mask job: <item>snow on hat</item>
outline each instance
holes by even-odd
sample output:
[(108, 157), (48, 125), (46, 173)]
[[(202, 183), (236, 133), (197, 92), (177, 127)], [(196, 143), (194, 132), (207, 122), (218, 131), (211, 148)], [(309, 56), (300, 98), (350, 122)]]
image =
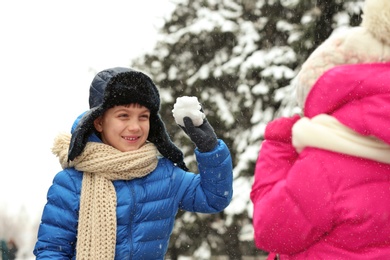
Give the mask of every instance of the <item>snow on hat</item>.
[(348, 30), (333, 34), (316, 49), (303, 64), (301, 69), (296, 78), (296, 88), (299, 107), (303, 107), (307, 95), (315, 83), (324, 72), (338, 65), (363, 63), (390, 62), (390, 0), (366, 0), (363, 9), (362, 21), (361, 26), (353, 27)]
[(117, 67), (104, 70), (98, 73), (94, 78), (91, 84), (89, 100), (90, 110), (85, 113), (72, 133), (68, 156), (68, 160), (72, 160), (82, 153), (88, 140), (88, 138), (95, 130), (93, 122), (97, 118), (102, 115), (106, 110), (115, 106), (131, 104), (135, 103), (144, 106), (150, 110), (150, 129), (148, 139), (150, 142), (154, 143), (161, 154), (175, 163), (181, 168), (187, 170), (183, 158), (183, 153), (173, 144), (159, 115), (160, 103), (160, 98), (158, 90), (154, 83), (148, 76), (141, 72), (126, 68)]

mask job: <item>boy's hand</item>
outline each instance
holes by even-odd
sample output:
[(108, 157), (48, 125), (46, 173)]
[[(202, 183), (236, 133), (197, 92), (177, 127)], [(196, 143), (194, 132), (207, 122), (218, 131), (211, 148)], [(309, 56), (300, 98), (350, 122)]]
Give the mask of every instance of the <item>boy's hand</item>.
[(180, 126), (184, 131), (190, 138), (191, 140), (197, 147), (201, 152), (207, 152), (213, 150), (216, 146), (218, 142), (217, 137), (212, 127), (209, 123), (206, 118), (204, 119), (203, 124), (197, 127), (195, 126), (194, 125), (190, 117), (184, 117), (183, 120), (185, 127)]

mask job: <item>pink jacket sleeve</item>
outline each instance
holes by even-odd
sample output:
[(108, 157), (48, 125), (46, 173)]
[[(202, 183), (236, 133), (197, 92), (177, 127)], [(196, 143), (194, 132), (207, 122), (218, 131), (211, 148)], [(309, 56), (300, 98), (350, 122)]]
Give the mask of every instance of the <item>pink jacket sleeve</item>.
[[(283, 117), (275, 120), (269, 123), (266, 128), (264, 137), (266, 138), (262, 143), (255, 169), (255, 181), (252, 188), (251, 195), (252, 201), (257, 200), (257, 197), (261, 196), (272, 188), (273, 185), (284, 178), (296, 159), (298, 155), (291, 143), (292, 131), (292, 127), (294, 123), (301, 118), (297, 115), (291, 118)], [(273, 173), (271, 174), (262, 174), (266, 172)]]
[[(317, 240), (329, 228), (330, 223), (326, 207), (320, 208), (321, 200), (317, 200), (318, 196), (325, 196), (326, 191), (316, 187), (316, 181), (320, 183), (324, 180), (314, 179), (312, 183), (308, 182), (310, 171), (317, 171), (320, 166), (308, 163), (312, 166), (307, 167), (307, 158), (300, 160), (297, 153), (291, 143), (291, 126), (300, 118), (295, 117), (291, 118), (280, 118), (275, 131), (273, 121), (266, 129), (265, 140), (261, 147), (255, 169), (255, 179), (251, 193), (251, 198), (254, 207), (253, 222), (256, 246), (264, 251), (285, 254), (291, 254), (302, 251)], [(269, 132), (278, 133), (278, 129), (284, 129), (285, 135), (270, 135)], [(302, 192), (304, 185), (313, 185), (313, 189)], [(315, 190), (315, 194), (309, 195)]]

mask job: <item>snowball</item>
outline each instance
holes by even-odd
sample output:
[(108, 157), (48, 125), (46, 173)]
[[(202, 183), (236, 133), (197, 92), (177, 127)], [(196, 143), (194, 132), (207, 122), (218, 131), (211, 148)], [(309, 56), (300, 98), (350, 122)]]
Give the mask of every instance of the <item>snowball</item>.
[(179, 97), (176, 99), (176, 103), (174, 105), (174, 109), (172, 110), (176, 123), (184, 127), (185, 126), (183, 120), (184, 117), (189, 117), (191, 118), (194, 125), (195, 126), (200, 126), (203, 122), (205, 115), (201, 110), (201, 106), (196, 96), (184, 96), (183, 97)]

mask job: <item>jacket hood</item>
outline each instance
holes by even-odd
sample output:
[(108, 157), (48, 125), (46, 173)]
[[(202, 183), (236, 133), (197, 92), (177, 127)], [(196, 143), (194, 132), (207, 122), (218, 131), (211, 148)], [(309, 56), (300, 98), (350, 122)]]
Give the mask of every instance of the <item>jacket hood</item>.
[(349, 127), (355, 131), (363, 135), (372, 135), (390, 144), (390, 112), (390, 87), (389, 83), (390, 75), (390, 63), (373, 63), (367, 64), (344, 65), (332, 68), (322, 75), (313, 87), (307, 97), (304, 110), (304, 116), (311, 118), (322, 113), (331, 115), (338, 119), (341, 123)]

